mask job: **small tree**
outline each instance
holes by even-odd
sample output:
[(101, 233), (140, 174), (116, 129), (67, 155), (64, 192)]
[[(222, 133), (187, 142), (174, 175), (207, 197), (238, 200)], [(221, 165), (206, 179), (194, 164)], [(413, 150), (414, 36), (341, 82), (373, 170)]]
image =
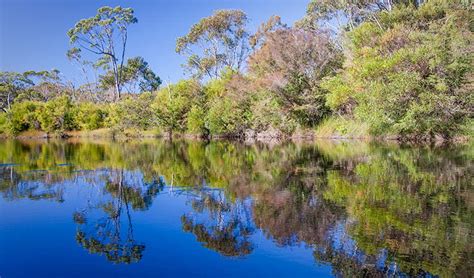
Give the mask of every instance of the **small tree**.
[(115, 93), (114, 97), (116, 101), (120, 98), (121, 88), (123, 81), (123, 65), (125, 58), (125, 53), (128, 36), (128, 25), (138, 22), (134, 15), (134, 11), (130, 8), (123, 8), (119, 6), (114, 8), (106, 6), (98, 9), (97, 15), (91, 18), (83, 19), (76, 23), (74, 27), (70, 29), (67, 33), (70, 39), (70, 43), (77, 46), (70, 50), (69, 53), (76, 53), (84, 49), (94, 54), (99, 55), (96, 65), (101, 66), (105, 69), (112, 69), (114, 79)]

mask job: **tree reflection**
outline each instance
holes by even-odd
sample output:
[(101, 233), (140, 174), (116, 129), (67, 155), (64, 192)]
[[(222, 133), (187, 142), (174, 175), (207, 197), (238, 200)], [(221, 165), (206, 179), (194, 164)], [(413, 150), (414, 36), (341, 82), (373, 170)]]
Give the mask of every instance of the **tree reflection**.
[[(131, 209), (138, 210), (148, 209), (151, 204), (152, 199), (162, 190), (163, 184), (161, 180), (154, 180), (149, 183), (144, 182), (130, 184), (138, 181), (135, 173), (125, 173), (129, 175), (124, 175), (124, 170), (109, 171), (110, 179), (106, 181), (105, 189), (110, 198), (108, 199), (101, 198), (98, 204), (89, 205), (87, 208), (74, 214), (73, 218), (78, 227), (76, 234), (76, 241), (84, 248), (93, 254), (103, 255), (110, 261), (114, 263), (135, 263), (141, 260), (145, 249), (145, 245), (138, 242), (134, 239)], [(94, 219), (88, 219), (89, 214)], [(89, 201), (93, 202), (99, 200), (95, 199)]]
[(64, 201), (63, 195), (64, 189), (64, 185), (61, 179), (58, 179), (53, 175), (45, 171), (32, 171), (25, 173), (20, 173), (15, 169), (16, 165), (4, 165), (0, 167), (0, 191), (6, 200), (14, 200), (26, 198), (32, 200), (40, 200), (45, 199), (54, 200), (60, 202)]
[(472, 146), (455, 146), (447, 148), (410, 147), (370, 143), (329, 143), (303, 144), (283, 143), (279, 145), (254, 144), (250, 145), (220, 141), (207, 143), (192, 141), (165, 141), (117, 143), (92, 142), (62, 142), (38, 143), (10, 141), (0, 146), (0, 190), (6, 200), (25, 198), (63, 201), (64, 189), (71, 183), (87, 184), (101, 195), (91, 197), (87, 206), (72, 217), (78, 226), (77, 241), (92, 253), (102, 254), (112, 261), (128, 263), (139, 261), (144, 251), (144, 244), (134, 241), (132, 219), (134, 211), (148, 210), (157, 194), (165, 187), (175, 194), (185, 195), (190, 211), (181, 216), (182, 230), (193, 234), (202, 245), (225, 256), (245, 256), (252, 253), (255, 247), (253, 236), (258, 228), (269, 239), (281, 246), (304, 245), (312, 250), (316, 262), (331, 265), (336, 276), (391, 276), (416, 275), (467, 276), (473, 272), (472, 254), (474, 249), (472, 237), (474, 215), (472, 178), (474, 174)]
[(186, 214), (181, 217), (183, 231), (193, 233), (196, 237), (205, 247), (216, 251), (225, 256), (244, 256), (250, 254), (254, 247), (251, 241), (250, 237), (254, 231), (250, 214), (250, 202), (240, 201), (231, 202), (226, 199), (222, 191), (204, 188), (194, 192), (188, 192), (193, 212)]

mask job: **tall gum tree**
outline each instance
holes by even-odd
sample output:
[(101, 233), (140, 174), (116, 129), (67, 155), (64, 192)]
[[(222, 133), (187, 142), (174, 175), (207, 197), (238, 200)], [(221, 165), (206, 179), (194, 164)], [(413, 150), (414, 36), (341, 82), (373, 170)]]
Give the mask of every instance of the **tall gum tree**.
[(248, 43), (248, 33), (245, 28), (248, 20), (246, 14), (240, 10), (217, 10), (213, 15), (204, 18), (192, 26), (188, 34), (177, 39), (176, 48), (177, 53), (187, 56), (187, 67), (195, 76), (200, 78), (204, 76), (211, 78), (219, 78), (223, 70), (227, 68), (240, 71), (248, 55), (249, 50)]
[(104, 6), (98, 9), (97, 14), (93, 17), (80, 20), (67, 33), (70, 39), (70, 43), (74, 46), (69, 52), (78, 52), (84, 49), (99, 56), (95, 64), (106, 69), (112, 69), (115, 84), (114, 100), (120, 99), (121, 90), (123, 75), (123, 66), (125, 58), (125, 53), (128, 36), (128, 28), (130, 24), (137, 23), (137, 19), (134, 15), (133, 9), (129, 8), (123, 8), (119, 6), (115, 7)]

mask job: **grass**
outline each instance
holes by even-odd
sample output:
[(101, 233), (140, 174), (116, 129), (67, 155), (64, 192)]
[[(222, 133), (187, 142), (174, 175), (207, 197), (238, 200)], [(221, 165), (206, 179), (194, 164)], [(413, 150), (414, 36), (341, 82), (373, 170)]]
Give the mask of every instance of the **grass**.
[(331, 117), (322, 122), (317, 128), (315, 132), (315, 136), (321, 138), (337, 138), (358, 139), (369, 138), (371, 137), (368, 131), (369, 129), (368, 125), (359, 121), (338, 116), (334, 116), (336, 117)]

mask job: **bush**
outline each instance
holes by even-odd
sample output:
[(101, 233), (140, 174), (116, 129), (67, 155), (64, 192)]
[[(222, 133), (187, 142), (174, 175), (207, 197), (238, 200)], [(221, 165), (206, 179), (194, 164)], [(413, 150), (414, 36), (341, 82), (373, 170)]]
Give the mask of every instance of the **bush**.
[(316, 129), (315, 135), (318, 137), (327, 138), (335, 137), (354, 138), (366, 138), (370, 135), (368, 131), (368, 127), (367, 123), (344, 117), (334, 116), (323, 121)]
[(63, 96), (51, 100), (47, 102), (42, 105), (40, 110), (38, 110), (38, 119), (40, 123), (42, 131), (49, 132), (72, 130), (76, 128), (74, 120), (74, 113), (72, 104), (70, 100), (67, 96)]
[(285, 113), (278, 101), (278, 100), (272, 97), (270, 92), (264, 91), (259, 91), (253, 95), (251, 102), (250, 109), (251, 110), (249, 123), (252, 129), (256, 132), (263, 132), (272, 129), (278, 130), (286, 135), (291, 135), (297, 127), (298, 125), (297, 121)]
[(221, 98), (216, 98), (210, 105), (207, 117), (208, 124), (210, 133), (214, 135), (235, 136), (240, 136), (245, 130), (248, 126), (249, 116), (249, 112), (246, 108), (244, 103), (234, 101), (234, 100), (228, 97)]
[(75, 109), (75, 119), (76, 125), (79, 129), (84, 130), (93, 130), (101, 128), (104, 126), (107, 113), (103, 106), (99, 105), (89, 102), (82, 102), (84, 103), (79, 103)]
[(7, 115), (7, 113), (1, 112), (0, 113), (0, 134), (9, 134), (11, 129), (10, 126)]
[(155, 98), (154, 94), (147, 92), (134, 97), (128, 96), (116, 103), (110, 104), (107, 109), (106, 126), (113, 128), (126, 129), (134, 128), (144, 130), (151, 128), (156, 125), (156, 117), (151, 105)]
[(9, 132), (13, 134), (32, 129), (41, 129), (39, 117), (43, 108), (43, 104), (38, 102), (32, 101), (16, 102), (11, 106), (11, 110), (7, 113), (7, 117), (10, 121), (9, 128)]
[(208, 135), (209, 131), (207, 127), (206, 118), (206, 111), (203, 105), (193, 105), (187, 116), (187, 131), (192, 134), (203, 135)]
[(251, 113), (250, 109), (251, 101), (250, 94), (246, 85), (249, 81), (240, 74), (230, 69), (227, 69), (222, 72), (221, 78), (209, 81), (204, 88), (205, 98), (207, 104), (205, 109), (207, 109), (206, 126), (209, 130), (210, 134), (215, 135), (229, 136), (233, 137), (242, 135), (246, 129), (250, 127)]
[(368, 124), (372, 135), (399, 134), (406, 137), (433, 138), (438, 135), (448, 138), (460, 133), (467, 120), (473, 116), (474, 97), (470, 88), (472, 80), (472, 56), (468, 50), (474, 38), (469, 26), (470, 12), (457, 6), (456, 1), (448, 2), (439, 0), (426, 2), (417, 9), (411, 6), (399, 6), (393, 12), (380, 14), (380, 22), (382, 29), (375, 23), (365, 22), (348, 34), (350, 41), (349, 54), (351, 61), (338, 76), (324, 80), (323, 87), (330, 92), (326, 99), (327, 104), (333, 111), (353, 117)]
[(154, 111), (158, 122), (161, 128), (162, 128), (170, 133), (175, 132), (184, 132), (188, 127), (187, 122), (189, 113), (194, 104), (196, 104), (202, 93), (200, 85), (196, 80), (182, 80), (177, 83), (164, 88), (159, 91), (153, 104), (153, 111)]

